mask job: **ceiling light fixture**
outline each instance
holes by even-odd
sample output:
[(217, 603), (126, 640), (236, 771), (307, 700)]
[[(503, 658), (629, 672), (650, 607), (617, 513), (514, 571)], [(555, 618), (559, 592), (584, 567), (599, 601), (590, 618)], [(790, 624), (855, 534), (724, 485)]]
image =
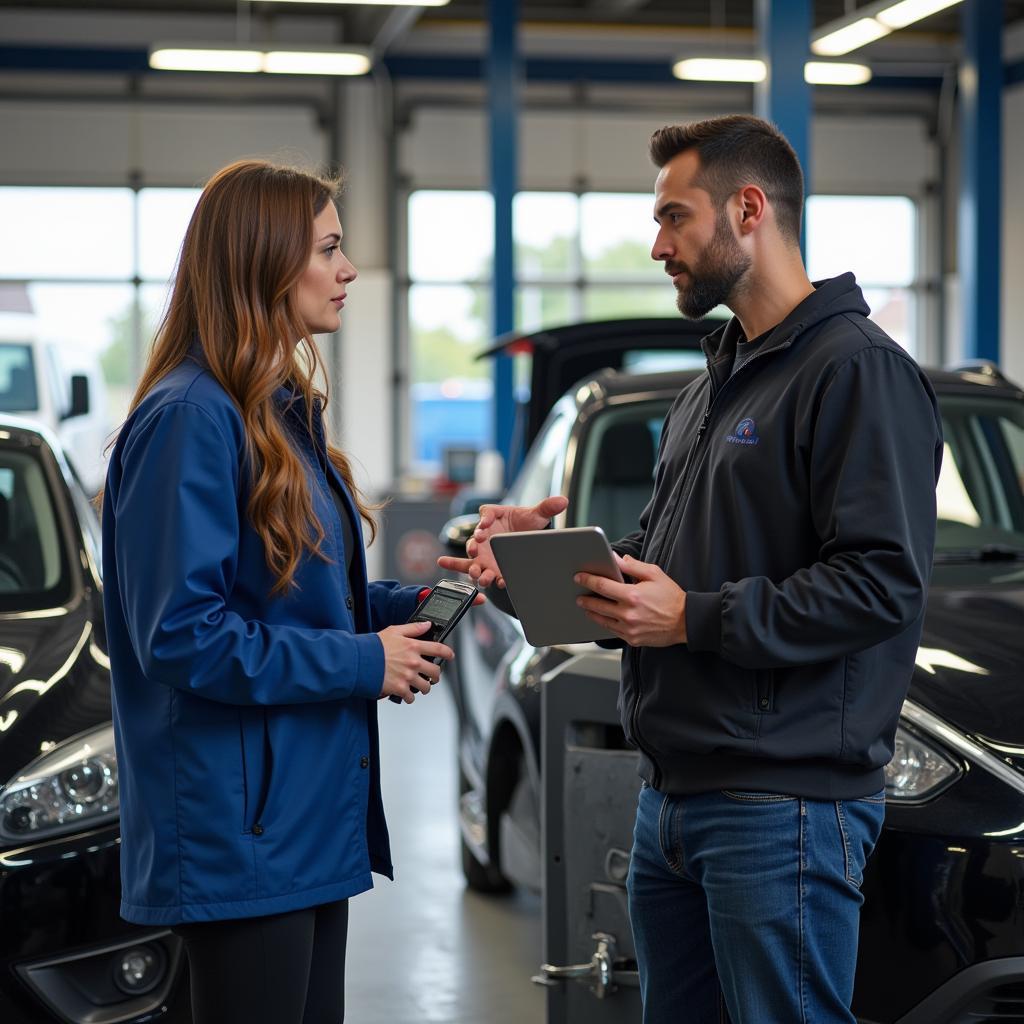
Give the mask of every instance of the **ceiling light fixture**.
[(805, 80), (810, 84), (821, 85), (854, 86), (864, 84), (872, 79), (872, 71), (867, 65), (855, 63), (826, 62), (810, 61), (805, 64)]
[(210, 46), (177, 43), (173, 44), (156, 44), (149, 49), (149, 66), (161, 70), (205, 72), (290, 74), (297, 75), (343, 75), (350, 76), (366, 74), (372, 68), (372, 54), (368, 48), (355, 46), (337, 47), (290, 47), (286, 49), (270, 45), (248, 44)]
[(162, 45), (151, 48), (149, 55), (149, 67), (162, 70), (247, 73), (256, 73), (262, 70), (263, 54), (257, 50), (227, 47), (221, 48), (206, 47), (200, 48), (181, 45)]
[(343, 50), (273, 50), (265, 53), (263, 70), (268, 73), (283, 74), (341, 75), (364, 75), (371, 69), (372, 63), (368, 52), (357, 52), (351, 48)]
[(447, 5), (451, 0), (255, 0), (255, 2), (296, 3), (331, 5), (355, 5), (404, 6), (438, 7)]
[(891, 30), (873, 18), (866, 17), (812, 39), (811, 46), (812, 53), (823, 56), (841, 56), (889, 34)]
[(894, 30), (903, 28), (917, 21), (930, 16), (956, 4), (962, 0), (901, 0), (901, 2), (889, 6), (874, 16), (878, 21), (889, 28)]
[(673, 76), (683, 80), (734, 82), (762, 82), (766, 75), (766, 67), (763, 61), (755, 59), (717, 58), (690, 58), (680, 60), (673, 65)]
[[(674, 76), (684, 80), (744, 83), (763, 81), (767, 74), (766, 64), (758, 59), (714, 58), (691, 58), (678, 61), (673, 67)], [(805, 64), (805, 79), (809, 84), (826, 85), (857, 85), (866, 83), (872, 76), (871, 69), (865, 64), (821, 62), (812, 61)]]
[(879, 39), (891, 33), (953, 6), (963, 0), (897, 0), (877, 0), (877, 2), (855, 9), (850, 14), (834, 20), (816, 30), (811, 43), (811, 50), (816, 54), (826, 56), (839, 56)]

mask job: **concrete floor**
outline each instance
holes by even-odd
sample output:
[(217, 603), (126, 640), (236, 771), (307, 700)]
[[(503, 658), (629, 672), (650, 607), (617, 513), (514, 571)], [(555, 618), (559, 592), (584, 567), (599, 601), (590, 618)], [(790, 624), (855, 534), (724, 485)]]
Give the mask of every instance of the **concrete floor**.
[(441, 686), (412, 705), (379, 704), (384, 794), (397, 881), (375, 877), (376, 888), (351, 901), (347, 979), (346, 1024), (544, 1024), (544, 991), (530, 982), (542, 959), (542, 923), (539, 897), (526, 893), (488, 899), (466, 891), (460, 867), (456, 812), (455, 713)]

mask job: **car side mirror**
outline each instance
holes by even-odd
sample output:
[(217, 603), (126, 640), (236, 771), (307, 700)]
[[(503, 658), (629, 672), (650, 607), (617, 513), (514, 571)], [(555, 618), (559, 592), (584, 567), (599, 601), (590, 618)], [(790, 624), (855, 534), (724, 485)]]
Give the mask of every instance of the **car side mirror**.
[(439, 536), (445, 555), (462, 558), (466, 556), (466, 546), (474, 531), (479, 519), (477, 514), (457, 516), (449, 520), (442, 529)]
[(62, 418), (67, 419), (87, 415), (90, 407), (88, 378), (84, 375), (78, 374), (71, 376), (71, 405)]

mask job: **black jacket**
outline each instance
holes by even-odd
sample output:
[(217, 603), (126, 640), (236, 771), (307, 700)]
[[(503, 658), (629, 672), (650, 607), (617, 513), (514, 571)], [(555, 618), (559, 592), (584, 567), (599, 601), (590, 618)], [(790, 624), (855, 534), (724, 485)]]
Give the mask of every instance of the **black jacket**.
[(623, 659), (622, 720), (627, 736), (642, 752), (641, 775), (661, 792), (690, 793), (721, 789), (765, 790), (821, 799), (853, 798), (878, 793), (915, 661), (932, 561), (935, 525), (935, 489), (942, 453), (941, 424), (933, 390), (915, 362), (874, 323), (852, 273), (822, 283), (760, 345), (755, 355), (730, 378), (740, 325), (735, 319), (703, 340), (709, 370), (680, 393), (665, 421), (653, 497), (641, 517), (640, 530), (613, 545), (619, 551), (661, 566), (686, 592), (687, 644), (627, 650)]

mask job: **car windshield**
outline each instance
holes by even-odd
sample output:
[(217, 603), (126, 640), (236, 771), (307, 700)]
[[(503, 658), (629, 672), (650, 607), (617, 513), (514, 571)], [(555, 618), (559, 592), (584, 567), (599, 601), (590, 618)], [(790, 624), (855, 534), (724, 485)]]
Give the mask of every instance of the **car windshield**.
[(28, 345), (13, 343), (0, 343), (0, 411), (13, 412), (28, 412), (38, 409), (38, 404), (32, 348)]
[(0, 443), (0, 613), (56, 606), (66, 598), (69, 576), (55, 505), (41, 461), (30, 451)]
[(938, 520), (936, 554), (983, 554), (994, 557), (1024, 554), (1024, 401), (1019, 400), (940, 395), (944, 440), (943, 464), (937, 490)]
[[(1024, 401), (959, 395), (939, 395), (944, 434), (944, 458), (937, 490), (937, 558), (1024, 556)], [(639, 516), (652, 493), (655, 462), (663, 419), (669, 408), (668, 400), (640, 402), (609, 407), (596, 418), (587, 434), (578, 473), (575, 522), (600, 525), (612, 540), (637, 530)]]

